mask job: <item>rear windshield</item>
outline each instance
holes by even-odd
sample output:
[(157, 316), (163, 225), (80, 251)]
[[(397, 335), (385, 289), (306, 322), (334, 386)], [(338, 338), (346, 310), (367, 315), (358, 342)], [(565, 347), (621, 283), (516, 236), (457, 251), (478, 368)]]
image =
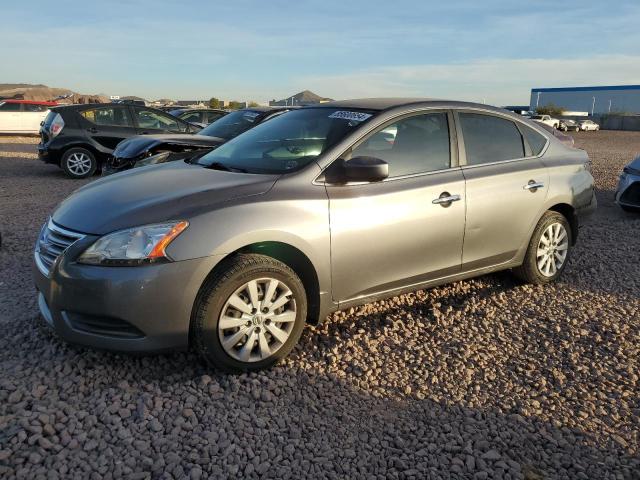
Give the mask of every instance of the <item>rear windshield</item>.
[(44, 120), (44, 124), (43, 122), (44, 127), (48, 129), (53, 121), (53, 120), (57, 114), (55, 111), (50, 110)]
[[(202, 165), (250, 173), (282, 174), (300, 169), (313, 161), (321, 154), (373, 117), (375, 111), (361, 110), (340, 110), (335, 108), (317, 107), (290, 111), (261, 124), (213, 150), (197, 161)], [(230, 114), (215, 122), (211, 126), (225, 121), (234, 114)]]

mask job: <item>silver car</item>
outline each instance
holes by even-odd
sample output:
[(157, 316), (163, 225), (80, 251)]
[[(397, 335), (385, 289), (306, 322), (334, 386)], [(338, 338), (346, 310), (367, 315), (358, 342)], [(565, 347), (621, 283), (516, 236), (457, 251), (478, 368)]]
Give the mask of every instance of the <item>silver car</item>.
[(618, 185), (615, 194), (615, 200), (622, 209), (626, 211), (640, 213), (640, 155), (634, 159), (634, 160), (624, 167), (619, 179)]
[(565, 268), (583, 220), (597, 206), (586, 152), (565, 145), (534, 122), (500, 109), (469, 103), (415, 99), (369, 99), (335, 102), (288, 112), (245, 133), (212, 151), (184, 161), (149, 166), (107, 177), (81, 188), (62, 203), (43, 227), (34, 252), (34, 273), (42, 315), (63, 339), (80, 344), (123, 351), (157, 351), (193, 347), (211, 364), (231, 372), (266, 368), (289, 353), (298, 340), (305, 322), (318, 322), (334, 311), (423, 288), (511, 268), (525, 282), (544, 284), (556, 280)]

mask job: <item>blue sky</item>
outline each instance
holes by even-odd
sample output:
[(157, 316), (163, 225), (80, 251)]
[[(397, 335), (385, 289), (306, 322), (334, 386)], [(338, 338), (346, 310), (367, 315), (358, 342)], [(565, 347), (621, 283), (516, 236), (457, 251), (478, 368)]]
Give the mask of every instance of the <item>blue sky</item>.
[(613, 84), (640, 84), (640, 1), (513, 0), (445, 1), (278, 0), (174, 1), (165, 0), (55, 1), (28, 0), (3, 2), (0, 33), (0, 83), (42, 83), (88, 93), (141, 96), (147, 98), (217, 98), (261, 101), (288, 96), (305, 88), (332, 98), (379, 96), (426, 96), (481, 101), (496, 104), (527, 103), (531, 87)]

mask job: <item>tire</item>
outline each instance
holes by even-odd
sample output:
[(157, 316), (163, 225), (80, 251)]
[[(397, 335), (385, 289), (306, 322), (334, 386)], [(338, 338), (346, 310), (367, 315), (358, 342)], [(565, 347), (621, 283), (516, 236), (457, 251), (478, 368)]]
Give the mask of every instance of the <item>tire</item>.
[[(306, 292), (300, 279), (291, 268), (279, 261), (267, 256), (255, 254), (240, 254), (229, 259), (205, 282), (197, 298), (191, 325), (191, 342), (198, 353), (209, 365), (228, 372), (243, 372), (260, 370), (270, 367), (289, 354), (299, 340), (306, 320), (307, 310)], [(263, 311), (266, 293), (273, 291), (269, 303), (276, 304), (279, 300), (284, 303), (277, 309), (267, 312)], [(256, 303), (252, 301), (251, 285), (253, 281)], [(245, 348), (249, 341), (253, 342), (250, 348)], [(276, 322), (276, 318), (281, 318), (284, 322)], [(223, 320), (227, 327), (222, 326)]]
[(76, 179), (82, 179), (94, 175), (97, 169), (97, 162), (94, 154), (85, 148), (75, 147), (68, 150), (63, 154), (60, 166), (68, 177)]
[[(572, 246), (573, 235), (568, 220), (561, 214), (554, 211), (547, 211), (543, 215), (533, 232), (522, 265), (513, 269), (515, 275), (526, 283), (542, 285), (554, 282), (561, 275), (569, 260)], [(553, 239), (555, 232), (560, 232), (560, 237), (563, 231), (565, 236), (556, 242), (559, 248), (554, 247)], [(543, 237), (548, 240), (549, 231), (551, 234), (550, 250), (545, 246)], [(537, 255), (541, 252), (548, 252), (552, 255), (545, 254)], [(562, 252), (566, 252), (561, 262)], [(559, 224), (563, 229), (556, 228)], [(548, 261), (543, 260), (547, 257)]]

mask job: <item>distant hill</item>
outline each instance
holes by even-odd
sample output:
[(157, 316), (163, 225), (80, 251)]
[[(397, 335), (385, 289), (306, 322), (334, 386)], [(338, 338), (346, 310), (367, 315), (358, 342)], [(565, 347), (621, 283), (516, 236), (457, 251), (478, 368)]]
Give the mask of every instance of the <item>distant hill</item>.
[(78, 93), (66, 88), (60, 88), (50, 87), (40, 84), (0, 84), (0, 97), (10, 98), (16, 96), (24, 98), (25, 100), (46, 101), (51, 101), (63, 96), (67, 96), (67, 98), (61, 99), (59, 103), (105, 103), (110, 101), (107, 96), (99, 94), (91, 95)]
[(330, 98), (322, 97), (308, 90), (305, 90), (290, 97), (278, 101), (274, 100), (270, 101), (268, 105), (274, 106), (297, 105), (303, 106), (306, 105), (311, 105), (331, 101), (333, 100)]

